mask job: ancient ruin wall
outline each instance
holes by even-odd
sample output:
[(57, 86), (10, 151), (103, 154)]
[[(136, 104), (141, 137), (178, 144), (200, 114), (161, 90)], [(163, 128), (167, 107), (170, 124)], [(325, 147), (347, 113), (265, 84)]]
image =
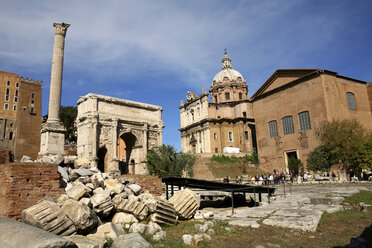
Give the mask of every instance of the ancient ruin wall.
[(49, 196), (55, 200), (65, 191), (60, 186), (60, 175), (58, 172), (57, 166), (52, 164), (32, 163), (9, 163), (0, 165), (0, 215), (5, 216), (19, 220), (21, 220), (21, 214), (23, 210), (35, 204), (44, 197)]
[(120, 176), (123, 177), (130, 178), (134, 180), (136, 184), (140, 185), (142, 187), (142, 191), (145, 192), (146, 190), (150, 192), (151, 194), (160, 196), (162, 193), (162, 183), (161, 178), (155, 177), (156, 176), (142, 175), (131, 175), (127, 174), (127, 175)]

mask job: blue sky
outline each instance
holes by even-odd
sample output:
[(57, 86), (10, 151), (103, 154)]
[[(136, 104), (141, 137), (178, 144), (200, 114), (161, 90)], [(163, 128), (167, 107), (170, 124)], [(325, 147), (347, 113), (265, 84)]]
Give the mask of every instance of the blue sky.
[(209, 88), (215, 74), (219, 72), (225, 47), (234, 67), (241, 73), (247, 82), (250, 97), (278, 68), (322, 68), (335, 71), (342, 75), (372, 82), (372, 0), (330, 0), (224, 1), (220, 0), (172, 1), (163, 0), (109, 1), (69, 1), (36, 0), (30, 1), (0, 0), (0, 70), (43, 81), (43, 114), (47, 113), (49, 96), (50, 76), (54, 34), (52, 22), (63, 22), (71, 24), (66, 36), (62, 100), (63, 106), (75, 106), (78, 98), (90, 92), (163, 106), (164, 125), (163, 143), (173, 145), (180, 151), (179, 108), (180, 100), (185, 99), (188, 90), (201, 94), (202, 88)]

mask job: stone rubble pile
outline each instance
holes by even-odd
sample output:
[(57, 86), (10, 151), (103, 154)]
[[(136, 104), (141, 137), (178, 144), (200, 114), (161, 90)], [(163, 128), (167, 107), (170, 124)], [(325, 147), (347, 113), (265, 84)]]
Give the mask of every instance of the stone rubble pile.
[[(60, 196), (56, 203), (50, 198), (45, 198), (22, 212), (23, 222), (60, 236), (74, 243), (79, 247), (106, 247), (108, 241), (112, 240), (112, 247), (128, 247), (122, 244), (133, 242), (139, 245), (135, 247), (152, 247), (149, 243), (140, 236), (143, 234), (149, 236), (156, 241), (160, 241), (166, 237), (166, 232), (162, 230), (161, 225), (171, 225), (177, 222), (178, 218), (191, 219), (200, 205), (200, 198), (190, 190), (183, 190), (176, 193), (169, 201), (162, 198), (143, 191), (140, 185), (134, 183), (133, 179), (118, 177), (116, 173), (102, 173), (96, 168), (90, 168), (89, 162), (74, 156), (64, 156), (58, 155), (41, 158), (35, 162), (52, 163), (58, 165), (58, 169), (62, 179), (61, 185), (65, 188), (66, 193)], [(197, 244), (201, 240), (210, 239), (206, 230), (202, 236), (196, 236), (193, 242)], [(34, 162), (25, 156), (21, 160), (25, 162)]]

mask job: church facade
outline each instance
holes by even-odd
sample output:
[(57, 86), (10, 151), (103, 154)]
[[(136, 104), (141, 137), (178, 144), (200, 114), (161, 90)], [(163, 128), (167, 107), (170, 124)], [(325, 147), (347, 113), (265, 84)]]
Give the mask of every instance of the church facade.
[(244, 153), (258, 152), (260, 162), (260, 166), (268, 170), (287, 170), (288, 158), (292, 156), (301, 160), (305, 165), (308, 154), (320, 144), (315, 134), (316, 129), (325, 121), (348, 119), (357, 119), (367, 130), (372, 131), (372, 84), (359, 80), (340, 75), (336, 72), (322, 69), (279, 69), (249, 98), (246, 82), (241, 74), (232, 68), (230, 60), (225, 51), (225, 56), (222, 61), (222, 69), (214, 78), (210, 90), (211, 103), (208, 99), (210, 95), (204, 90), (201, 96), (188, 92), (186, 103), (181, 103), (180, 109), (181, 119), (181, 139), (183, 152), (222, 154), (224, 147), (237, 147)]

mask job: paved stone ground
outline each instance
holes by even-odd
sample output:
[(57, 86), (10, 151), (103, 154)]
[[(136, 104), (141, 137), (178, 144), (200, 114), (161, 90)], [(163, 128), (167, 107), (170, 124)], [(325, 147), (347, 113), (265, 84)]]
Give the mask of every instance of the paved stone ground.
[(256, 222), (262, 219), (262, 223), (267, 225), (287, 227), (301, 230), (314, 232), (324, 211), (331, 213), (342, 209), (341, 203), (345, 196), (349, 196), (362, 190), (372, 190), (372, 183), (349, 183), (347, 184), (334, 184), (304, 185), (292, 186), (291, 194), (287, 184), (286, 193), (284, 197), (284, 190), (283, 186), (279, 186), (276, 192), (276, 196), (271, 198), (270, 204), (264, 202), (262, 206), (249, 208), (245, 207), (235, 209), (233, 216), (230, 208), (217, 209), (215, 208), (204, 208), (201, 212), (213, 212), (216, 219), (227, 221), (230, 225), (246, 226), (250, 226), (257, 229), (260, 225)]

